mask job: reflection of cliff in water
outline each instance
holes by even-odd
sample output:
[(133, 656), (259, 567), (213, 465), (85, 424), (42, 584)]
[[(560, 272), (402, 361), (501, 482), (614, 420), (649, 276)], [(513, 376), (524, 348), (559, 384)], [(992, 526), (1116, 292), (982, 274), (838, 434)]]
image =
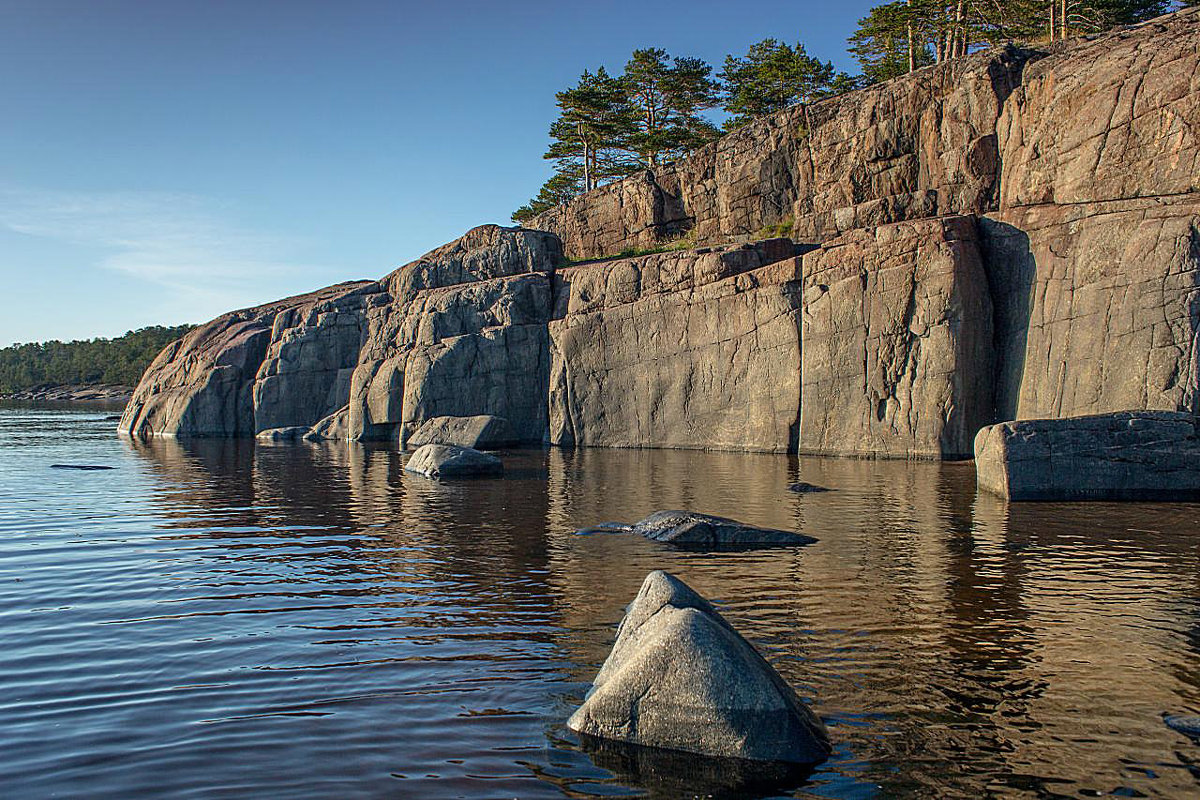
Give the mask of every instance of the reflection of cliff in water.
[[(274, 560), (293, 571), (340, 572), (349, 591), (403, 591), (424, 603), (402, 617), (412, 634), (449, 635), (465, 626), (498, 626), (528, 647), (536, 641), (559, 678), (541, 691), (552, 693), (544, 725), (553, 742), (576, 741), (561, 725), (612, 646), (616, 624), (649, 570), (667, 568), (714, 601), (828, 723), (838, 751), (811, 779), (818, 784), (834, 780), (923, 795), (972, 796), (1000, 787), (1052, 792), (1107, 791), (1131, 784), (1129, 769), (1154, 764), (1155, 787), (1168, 794), (1193, 791), (1195, 781), (1174, 755), (1175, 738), (1158, 717), (1200, 699), (1195, 622), (1198, 591), (1194, 527), (1198, 506), (1074, 504), (1006, 504), (976, 492), (970, 465), (847, 460), (679, 451), (531, 450), (512, 452), (504, 479), (439, 483), (402, 472), (404, 453), (366, 446), (255, 445), (252, 441), (161, 441), (133, 445), (160, 480), (154, 499), (178, 534), (228, 536), (239, 530), (261, 541), (243, 556), (251, 563)], [(819, 544), (799, 549), (710, 554), (683, 552), (627, 534), (575, 535), (574, 530), (606, 520), (631, 522), (661, 508), (689, 508), (817, 536)], [(834, 490), (801, 496), (786, 490), (797, 479)], [(326, 547), (296, 550), (290, 538), (322, 537)]]

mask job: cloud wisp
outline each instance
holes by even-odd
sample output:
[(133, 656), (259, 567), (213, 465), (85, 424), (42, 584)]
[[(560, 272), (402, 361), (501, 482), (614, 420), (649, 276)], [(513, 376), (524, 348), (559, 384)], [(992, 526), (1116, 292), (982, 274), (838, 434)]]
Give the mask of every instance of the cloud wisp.
[(290, 261), (286, 257), (300, 248), (301, 240), (249, 231), (229, 220), (228, 210), (208, 199), (193, 195), (163, 192), (110, 192), (92, 193), (0, 188), (0, 226), (17, 233), (67, 242), (96, 249), (99, 255), (95, 265), (167, 288), (198, 305), (237, 304), (298, 273), (313, 273), (317, 269)]

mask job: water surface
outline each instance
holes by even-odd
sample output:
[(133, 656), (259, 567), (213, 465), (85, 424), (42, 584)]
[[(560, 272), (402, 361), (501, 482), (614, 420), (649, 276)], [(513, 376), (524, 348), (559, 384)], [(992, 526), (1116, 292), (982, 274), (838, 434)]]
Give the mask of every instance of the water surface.
[[(1162, 712), (1200, 712), (1200, 506), (1184, 504), (1005, 504), (975, 492), (971, 466), (668, 451), (530, 450), (509, 454), (504, 479), (441, 484), (402, 472), (406, 454), (383, 448), (208, 440), (137, 443), (115, 437), (110, 411), (6, 405), (0, 412), (0, 794), (6, 797), (315, 797), (509, 798), (720, 795), (715, 778), (696, 763), (649, 763), (587, 750), (564, 725), (610, 648), (618, 621), (648, 570), (666, 568), (712, 599), (826, 721), (835, 743), (834, 757), (802, 782), (775, 788), (775, 795), (801, 797), (1186, 797), (1200, 793), (1200, 747), (1161, 723)], [(817, 536), (820, 543), (795, 550), (701, 554), (621, 534), (577, 536), (572, 531), (602, 521), (633, 521), (660, 507), (694, 509)], [(786, 486), (801, 479), (835, 491), (796, 496)], [(114, 466), (97, 472), (50, 469), (56, 462)]]

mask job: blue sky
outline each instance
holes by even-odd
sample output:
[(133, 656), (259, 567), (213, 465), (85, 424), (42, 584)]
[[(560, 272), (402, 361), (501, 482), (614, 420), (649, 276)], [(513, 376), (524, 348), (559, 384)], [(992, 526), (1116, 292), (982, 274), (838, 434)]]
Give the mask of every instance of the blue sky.
[(145, 325), (203, 321), (225, 311), (355, 278), (374, 278), (481, 223), (500, 222), (535, 193), (551, 167), (542, 159), (556, 91), (572, 84), (583, 69), (604, 65), (617, 74), (633, 48), (653, 46), (719, 63), (765, 37), (804, 42), (811, 53), (853, 72), (844, 42), (872, 2), (643, 2), (551, 3), (259, 0), (0, 0), (0, 254), (0, 275), (7, 295), (0, 321), (0, 347), (13, 342), (112, 336)]

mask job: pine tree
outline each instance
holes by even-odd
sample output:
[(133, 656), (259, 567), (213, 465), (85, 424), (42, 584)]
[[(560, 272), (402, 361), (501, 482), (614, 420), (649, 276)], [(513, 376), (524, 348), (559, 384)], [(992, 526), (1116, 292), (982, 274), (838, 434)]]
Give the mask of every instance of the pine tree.
[(700, 59), (684, 57), (670, 58), (662, 48), (648, 48), (634, 51), (621, 78), (627, 98), (636, 110), (636, 132), (631, 138), (630, 145), (645, 167), (652, 169), (662, 163), (716, 138), (720, 132), (713, 124), (700, 116), (699, 112), (717, 105), (719, 86), (711, 77), (712, 67)]
[(551, 144), (544, 157), (558, 161), (560, 173), (565, 171), (568, 163), (578, 165), (583, 191), (593, 190), (604, 179), (628, 174), (634, 166), (624, 154), (635, 131), (634, 112), (627, 100), (621, 82), (610, 76), (601, 66), (595, 73), (585, 71), (576, 86), (556, 94), (560, 115), (550, 128)]
[(770, 38), (752, 45), (743, 59), (729, 55), (719, 76), (725, 83), (725, 108), (732, 116), (726, 126), (731, 129), (744, 124), (756, 116), (777, 111), (795, 103), (809, 102), (830, 92), (835, 76), (834, 66), (808, 55), (803, 44), (797, 43), (794, 47)]

